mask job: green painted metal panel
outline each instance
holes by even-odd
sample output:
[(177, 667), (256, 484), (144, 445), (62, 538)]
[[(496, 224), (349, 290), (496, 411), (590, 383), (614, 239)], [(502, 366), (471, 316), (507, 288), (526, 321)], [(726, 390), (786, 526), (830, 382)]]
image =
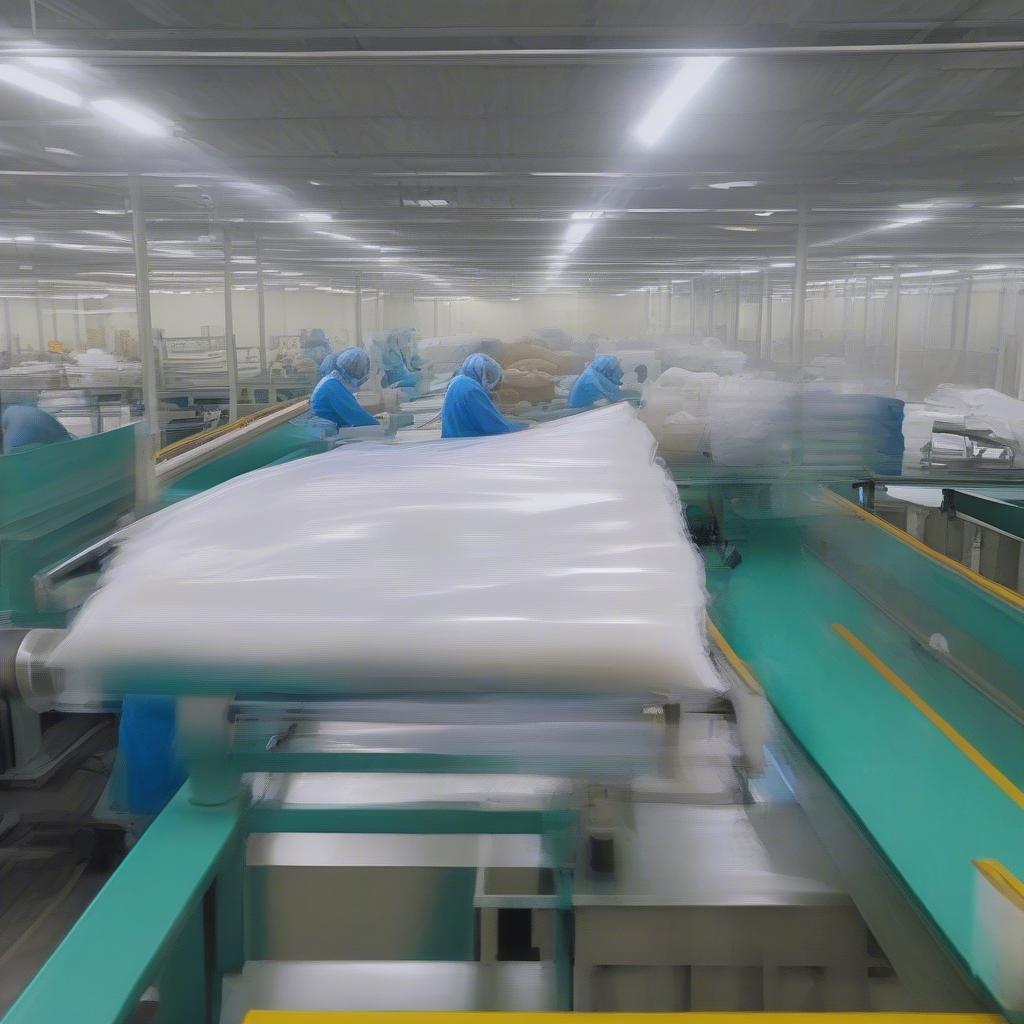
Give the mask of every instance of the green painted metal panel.
[(901, 629), (804, 549), (801, 530), (778, 524), (764, 524), (748, 539), (740, 567), (713, 575), (713, 617), (737, 652), (754, 668), (778, 714), (843, 797), (961, 957), (971, 964), (974, 890), (973, 858), (993, 856), (1019, 876), (1024, 875), (1024, 812), (830, 627), (834, 621), (845, 625), (1018, 786), (1024, 785), (1024, 731), (995, 705), (948, 668), (926, 654)]
[(936, 558), (932, 558), (874, 522), (825, 502), (817, 509), (822, 514), (808, 520), (807, 539), (817, 552), (866, 594), (872, 595), (898, 620), (925, 640), (937, 634), (944, 638), (953, 661), (962, 663), (967, 673), (1006, 697), (1009, 704), (1024, 710), (1024, 608), (1007, 601)]
[(176, 480), (161, 495), (161, 505), (168, 505), (206, 490), (243, 474), (272, 464), (326, 451), (328, 446), (317, 430), (298, 417), (257, 436), (250, 442), (208, 462)]
[(1006, 496), (969, 490), (951, 489), (954, 509), (959, 514), (963, 514), (1004, 532), (1019, 538), (1024, 538), (1024, 499), (1019, 497), (1013, 500)]
[(149, 828), (3, 1019), (3, 1024), (114, 1024), (127, 1018), (147, 985), (161, 972), (179, 937), (198, 911), (199, 902), (224, 857), (237, 841), (242, 816), (239, 804), (203, 808), (189, 803), (183, 789)]
[(133, 510), (135, 502), (135, 427), (128, 426), (93, 436), (20, 450), (0, 457), (0, 620), (23, 626), (63, 626), (65, 615), (38, 608), (33, 589), (34, 574), (70, 555), (115, 529), (119, 517)]

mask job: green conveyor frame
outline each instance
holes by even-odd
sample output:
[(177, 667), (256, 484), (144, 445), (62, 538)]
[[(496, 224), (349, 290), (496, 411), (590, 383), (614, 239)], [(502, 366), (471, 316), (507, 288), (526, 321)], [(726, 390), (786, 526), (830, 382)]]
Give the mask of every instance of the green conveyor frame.
[(27, 627), (59, 627), (66, 624), (66, 612), (40, 607), (34, 592), (33, 576), (41, 570), (72, 555), (114, 530), (120, 517), (134, 510), (136, 502), (136, 427), (127, 426), (92, 436), (24, 449), (0, 457), (0, 622)]
[[(709, 571), (712, 619), (763, 686), (777, 714), (831, 784), (970, 971), (993, 991), (996, 980), (978, 939), (976, 909), (979, 862), (1001, 864), (1008, 877), (1024, 878), (1024, 729), (1002, 704), (956, 669), (962, 643), (990, 650), (1014, 671), (990, 680), (1018, 700), (1024, 633), (1024, 606), (953, 567), (868, 514), (819, 492), (802, 516), (756, 517), (747, 522), (739, 567)], [(190, 783), (201, 797), (197, 804), (184, 789), (164, 811), (4, 1019), (5, 1024), (52, 1024), (72, 1018), (82, 1024), (112, 1024), (123, 1019), (145, 987), (156, 979), (166, 994), (161, 1020), (204, 1020), (215, 1002), (219, 974), (240, 967), (244, 938), (240, 918), (244, 838), (251, 830), (525, 830), (564, 835), (569, 819), (447, 820), (444, 809), (402, 821), (393, 810), (363, 811), (355, 818), (332, 809), (250, 809), (237, 797), (206, 799), (226, 783), (229, 794), (238, 768), (210, 747), (207, 735), (206, 761), (194, 763)], [(946, 628), (952, 657), (938, 656), (914, 629)], [(894, 612), (904, 591), (925, 609), (908, 628)], [(203, 907), (216, 926), (203, 940)]]
[(206, 462), (172, 482), (160, 495), (160, 504), (166, 506), (209, 489), (245, 473), (271, 465), (326, 451), (329, 445), (319, 432), (298, 416), (256, 436), (246, 443)]
[[(738, 568), (709, 573), (713, 620), (760, 680), (777, 714), (833, 786), (969, 969), (992, 989), (990, 969), (980, 951), (976, 917), (978, 861), (997, 861), (1016, 879), (1024, 878), (1024, 724), (1009, 711), (1024, 694), (1024, 602), (927, 550), (891, 526), (822, 492), (804, 517), (749, 522)], [(991, 658), (981, 669), (994, 693), (957, 671), (958, 660), (988, 650)], [(950, 652), (928, 645), (936, 633), (945, 637)]]

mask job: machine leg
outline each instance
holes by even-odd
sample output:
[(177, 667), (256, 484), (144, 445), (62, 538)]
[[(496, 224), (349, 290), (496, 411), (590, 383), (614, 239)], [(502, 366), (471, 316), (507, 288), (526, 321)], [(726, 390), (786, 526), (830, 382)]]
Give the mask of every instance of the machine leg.
[(244, 875), (245, 841), (240, 835), (225, 853), (222, 865), (216, 877), (214, 890), (216, 931), (216, 962), (218, 977), (241, 970), (245, 960), (244, 939)]
[(191, 913), (177, 939), (160, 976), (158, 987), (160, 996), (158, 1020), (159, 1024), (199, 1024), (210, 1019), (209, 1012), (202, 914), (201, 903)]
[(240, 773), (229, 757), (232, 731), (227, 719), (227, 713), (231, 698), (183, 697), (178, 700), (177, 719), (181, 746), (188, 765), (189, 775), (188, 783), (190, 799), (195, 804), (213, 806), (228, 803), (238, 796), (241, 784)]
[(480, 910), (480, 962), (485, 963), (496, 963), (498, 959), (498, 910), (491, 908), (485, 908)]

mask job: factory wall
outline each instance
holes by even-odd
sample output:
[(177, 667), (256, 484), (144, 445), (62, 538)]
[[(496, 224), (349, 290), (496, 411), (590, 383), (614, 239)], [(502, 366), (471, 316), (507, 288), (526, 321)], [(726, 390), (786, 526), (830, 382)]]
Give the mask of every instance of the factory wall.
[[(602, 337), (613, 341), (669, 332), (679, 336), (711, 334), (756, 356), (758, 331), (767, 333), (767, 303), (763, 303), (760, 279), (752, 278), (738, 287), (731, 281), (699, 282), (694, 297), (688, 283), (676, 288), (669, 305), (665, 291), (612, 294), (557, 292), (509, 299), (443, 298), (437, 301), (436, 334), (479, 334), (508, 339), (525, 336), (541, 328), (559, 328), (575, 338)], [(904, 280), (900, 298), (901, 384), (917, 393), (945, 381), (991, 387), (1016, 395), (1020, 384), (1019, 350), (1024, 329), (1024, 298), (1014, 282), (976, 276), (968, 289), (964, 280)], [(811, 286), (806, 303), (805, 346), (808, 362), (820, 357), (844, 360), (852, 374), (891, 379), (895, 371), (893, 288), (889, 281), (860, 281)], [(130, 358), (138, 352), (133, 290), (129, 287), (97, 297), (0, 298), (0, 352), (13, 346), (15, 359), (38, 356), (54, 338), (73, 351), (97, 346)], [(355, 294), (271, 287), (266, 292), (266, 320), (268, 339), (320, 326), (337, 348), (354, 341)], [(224, 334), (224, 313), (222, 291), (167, 294), (158, 288), (151, 295), (153, 325), (170, 337)], [(410, 293), (377, 293), (364, 290), (362, 322), (365, 336), (378, 327), (413, 326), (423, 338), (435, 334), (435, 300)], [(790, 345), (790, 298), (783, 280), (772, 295), (770, 328), (773, 356), (785, 362)], [(258, 345), (256, 291), (250, 286), (234, 291), (233, 313), (238, 347)]]

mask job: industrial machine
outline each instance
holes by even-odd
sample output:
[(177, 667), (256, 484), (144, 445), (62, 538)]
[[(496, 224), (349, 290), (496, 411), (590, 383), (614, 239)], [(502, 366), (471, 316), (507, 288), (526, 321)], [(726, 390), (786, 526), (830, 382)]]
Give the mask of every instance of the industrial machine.
[[(665, 699), (625, 702), (589, 696), (414, 701), (399, 693), (345, 699), (313, 697), (279, 671), (191, 681), (171, 674), (122, 684), (176, 695), (190, 781), (152, 825), (4, 1020), (120, 1022), (155, 1000), (161, 1021), (271, 1022), (287, 1011), (887, 1011), (1020, 1013), (1024, 859), (1021, 647), (1024, 599), (982, 560), (966, 567), (893, 523), (906, 496), (877, 474), (829, 481), (688, 464), (672, 467), (692, 532), (704, 551), (711, 600), (708, 639), (728, 697), (700, 714)], [(294, 407), (208, 440), (205, 452), (171, 451), (159, 466), (167, 502), (275, 460), (299, 457), (328, 442), (296, 433)], [(942, 504), (927, 513), (1015, 540), (1015, 492), (948, 482)], [(30, 632), (17, 641), (15, 662), (70, 700), (78, 683), (46, 676), (44, 653)]]

